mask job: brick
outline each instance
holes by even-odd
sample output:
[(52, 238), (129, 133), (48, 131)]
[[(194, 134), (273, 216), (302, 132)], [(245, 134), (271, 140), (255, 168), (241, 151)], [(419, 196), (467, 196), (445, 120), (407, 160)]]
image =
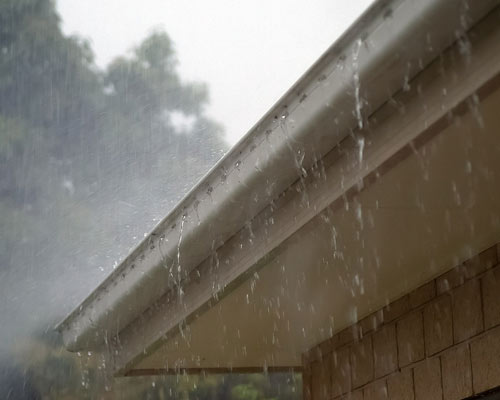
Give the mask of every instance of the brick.
[(482, 279), (483, 308), (484, 314), (484, 320), (485, 328), (488, 329), (500, 324), (500, 303), (499, 299), (500, 293), (500, 267), (497, 267), (486, 274)]
[(383, 327), (378, 331), (373, 334), (374, 367), (375, 379), (386, 375), (396, 370), (398, 365), (397, 354), (397, 350), (396, 331), (395, 324), (391, 324)]
[(389, 322), (400, 317), (410, 311), (409, 295), (406, 295), (386, 306), (383, 310), (383, 314), (384, 322)]
[(442, 400), (441, 374), (440, 363), (440, 359), (437, 357), (428, 359), (415, 366), (414, 371), (415, 396), (415, 400)]
[(351, 360), (352, 382), (353, 387), (356, 388), (361, 386), (373, 380), (374, 375), (373, 362), (373, 355), (372, 340), (371, 336), (367, 336), (358, 342), (353, 344), (351, 350)]
[(309, 358), (311, 362), (314, 361), (321, 361), (323, 357), (323, 355), (320, 346), (315, 346), (314, 348), (310, 349), (309, 354)]
[(480, 337), (473, 340), (470, 345), (471, 351), (471, 360), (473, 375), (473, 387), (474, 393), (480, 393), (500, 385), (500, 327), (496, 327)]
[(423, 322), (423, 317), (421, 312), (416, 312), (409, 315), (397, 322), (397, 336), (399, 360), (399, 366), (403, 367), (409, 364), (420, 360), (424, 358), (424, 345)]
[(385, 380), (379, 380), (369, 385), (364, 388), (364, 400), (387, 400), (388, 398), (387, 388)]
[(412, 309), (416, 308), (424, 304), (433, 299), (436, 295), (436, 285), (434, 280), (433, 280), (415, 290), (409, 294), (409, 302)]
[(447, 295), (443, 295), (424, 307), (424, 328), (426, 353), (428, 357), (448, 347), (452, 346), (453, 342), (452, 310), (451, 297)]
[(457, 343), (467, 339), (479, 333), (483, 330), (483, 323), (481, 299), (480, 285), (479, 280), (472, 280), (467, 282), (462, 286), (455, 289), (453, 293), (452, 301), (453, 305), (454, 339), (455, 343)]
[(304, 374), (310, 374), (311, 366), (310, 367), (311, 361), (309, 354), (309, 351), (307, 351), (303, 353), (301, 357), (302, 361), (303, 371)]
[(361, 330), (362, 335), (366, 335), (366, 334), (376, 330), (380, 327), (383, 322), (383, 312), (384, 311), (380, 310), (376, 312), (371, 314), (364, 318), (359, 322), (360, 332)]
[(351, 384), (350, 351), (350, 347), (344, 347), (334, 351), (332, 354), (332, 374), (331, 393), (333, 397), (343, 394), (347, 393), (351, 388)]
[(459, 265), (436, 279), (436, 286), (438, 295), (464, 284), (466, 280), (468, 280), (480, 274), (486, 270), (498, 264), (498, 258), (496, 246), (493, 246)]
[(325, 340), (318, 345), (308, 350), (308, 351), (305, 355), (309, 363), (313, 361), (322, 361), (323, 357), (332, 351), (336, 347), (338, 338), (337, 336), (334, 336)]
[(436, 290), (438, 295), (445, 293), (451, 290), (464, 284), (466, 279), (466, 267), (462, 264), (436, 278)]
[(311, 355), (312, 350), (310, 349), (309, 349), (302, 354), (302, 364), (304, 367), (305, 368), (309, 368), (309, 364), (313, 361), (312, 354)]
[(467, 272), (466, 277), (471, 278), (483, 272), (487, 269), (491, 268), (498, 264), (497, 250), (497, 246), (492, 246), (475, 256), (465, 262), (464, 262)]
[(331, 355), (329, 354), (324, 357), (322, 361), (316, 361), (311, 364), (311, 370), (312, 396), (313, 400), (326, 400), (330, 398), (331, 388), (331, 377), (330, 379), (331, 371)]
[(352, 343), (354, 341), (356, 341), (360, 339), (360, 332), (359, 325), (355, 324), (353, 325), (348, 327), (344, 329), (337, 334), (337, 346), (341, 346)]
[(333, 335), (333, 336), (329, 338), (329, 342), (332, 350), (338, 347), (339, 347), (338, 340), (339, 340), (338, 335)]
[(445, 352), (441, 357), (442, 375), (442, 379), (444, 400), (460, 400), (472, 395), (472, 381), (470, 355), (468, 345), (463, 345), (451, 349)]
[(322, 342), (317, 346), (319, 350), (319, 359), (320, 359), (325, 355), (331, 352), (335, 346), (337, 337), (335, 336), (332, 338), (330, 338)]
[(388, 398), (391, 400), (414, 400), (414, 393), (413, 374), (412, 369), (408, 368), (390, 376), (387, 380), (388, 394)]

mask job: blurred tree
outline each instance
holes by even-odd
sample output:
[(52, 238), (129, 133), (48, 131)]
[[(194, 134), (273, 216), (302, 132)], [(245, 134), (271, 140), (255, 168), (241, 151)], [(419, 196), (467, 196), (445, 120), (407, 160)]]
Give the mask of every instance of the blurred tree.
[[(92, 51), (88, 42), (77, 37), (67, 37), (61, 32), (59, 19), (52, 0), (0, 0), (0, 192), (0, 223), (13, 229), (2, 233), (6, 251), (2, 252), (1, 269), (5, 270), (22, 264), (17, 247), (29, 245), (32, 253), (42, 253), (47, 259), (36, 257), (38, 264), (60, 266), (75, 263), (74, 254), (63, 254), (78, 240), (80, 255), (91, 249), (93, 254), (105, 248), (106, 258), (93, 256), (91, 265), (109, 263), (109, 249), (114, 248), (114, 258), (128, 250), (136, 237), (153, 226), (153, 219), (165, 214), (226, 150), (221, 127), (205, 116), (204, 109), (208, 101), (208, 91), (204, 84), (182, 82), (176, 68), (177, 64), (172, 42), (165, 32), (154, 32), (139, 45), (129, 57), (118, 57), (104, 72), (95, 66)], [(181, 113), (192, 122), (190, 129), (180, 129), (172, 122), (171, 113)], [(49, 238), (33, 227), (39, 225), (54, 236)], [(88, 265), (87, 260), (80, 258), (79, 262)]]
[(213, 375), (187, 375), (183, 374), (163, 376), (120, 378), (114, 379), (105, 374), (106, 366), (98, 355), (85, 353), (77, 354), (66, 352), (61, 345), (60, 338), (53, 333), (49, 334), (38, 332), (30, 340), (19, 343), (16, 350), (16, 357), (10, 359), (8, 365), (4, 360), (5, 371), (10, 371), (4, 381), (15, 387), (21, 375), (26, 386), (45, 399), (119, 399), (184, 400), (297, 400), (301, 398), (300, 376), (292, 373)]
[(182, 81), (179, 75), (173, 43), (165, 32), (153, 32), (127, 56), (117, 58), (104, 70), (97, 69), (89, 42), (77, 37), (67, 37), (61, 32), (59, 19), (52, 0), (0, 0), (0, 314), (7, 323), (0, 327), (3, 347), (11, 347), (15, 336), (17, 345), (7, 361), (0, 361), (0, 388), (11, 388), (11, 395), (17, 394), (23, 381), (21, 398), (72, 399), (140, 398), (149, 399), (298, 399), (297, 382), (292, 374), (211, 376), (178, 376), (108, 380), (101, 360), (93, 355), (68, 353), (61, 346), (60, 339), (47, 330), (102, 278), (98, 266), (112, 267), (111, 262), (127, 251), (154, 223), (154, 218), (162, 217), (223, 153), (227, 146), (222, 137), (223, 128), (204, 114), (209, 100), (207, 85)]
[(4, 360), (0, 360), (0, 399), (19, 400), (38, 400), (42, 398), (31, 382), (27, 382), (25, 377), (21, 370), (10, 364), (9, 361)]

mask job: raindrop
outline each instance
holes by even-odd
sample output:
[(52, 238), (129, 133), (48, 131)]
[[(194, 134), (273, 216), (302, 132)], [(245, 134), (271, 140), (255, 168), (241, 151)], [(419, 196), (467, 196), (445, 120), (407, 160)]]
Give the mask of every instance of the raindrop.
[(407, 92), (410, 91), (411, 87), (409, 83), (409, 77), (407, 74), (404, 78), (403, 87), (403, 91)]
[(362, 137), (359, 137), (357, 141), (358, 147), (358, 158), (360, 165), (363, 160), (363, 156), (365, 144), (365, 138), (361, 136)]
[(455, 182), (452, 182), (452, 188), (454, 195), (455, 203), (460, 206), (461, 204), (461, 198), (460, 194), (458, 190)]
[(356, 202), (355, 212), (356, 216), (356, 218), (358, 221), (360, 225), (361, 230), (363, 230), (364, 226), (363, 219), (362, 207), (360, 203), (358, 202)]
[(483, 129), (484, 127), (484, 121), (482, 115), (480, 111), (479, 106), (480, 101), (478, 95), (475, 93), (467, 99), (467, 103), (469, 110), (473, 116), (477, 123), (480, 128)]
[(352, 307), (350, 311), (351, 322), (356, 323), (358, 320), (358, 311), (357, 307)]
[(179, 287), (179, 295), (182, 295), (182, 290), (180, 289), (181, 275), (181, 264), (180, 257), (181, 259), (180, 249), (182, 242), (184, 225), (187, 217), (186, 213), (182, 216), (180, 228), (179, 238), (177, 246), (177, 275)]
[(465, 169), (468, 174), (470, 174), (472, 171), (472, 165), (470, 160), (467, 160), (465, 165)]
[(359, 129), (363, 129), (364, 125), (362, 115), (362, 100), (360, 96), (360, 87), (359, 64), (359, 54), (362, 44), (362, 39), (357, 39), (353, 53), (353, 79), (355, 98), (355, 113), (358, 123)]

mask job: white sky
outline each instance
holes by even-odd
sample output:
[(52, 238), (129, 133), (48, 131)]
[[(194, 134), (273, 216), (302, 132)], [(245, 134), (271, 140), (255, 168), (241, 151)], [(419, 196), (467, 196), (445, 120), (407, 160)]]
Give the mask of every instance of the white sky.
[(184, 80), (197, 80), (205, 82), (209, 85), (211, 100), (207, 113), (225, 126), (227, 140), (233, 144), (248, 131), (258, 120), (305, 71), (361, 13), (373, 0), (292, 0), (284, 1), (262, 0), (85, 0), (58, 0), (58, 9), (63, 20), (63, 28), (66, 33), (76, 33), (90, 40), (96, 55), (98, 65), (104, 66), (116, 56), (125, 53), (144, 38), (153, 28), (164, 28), (176, 45), (180, 73)]

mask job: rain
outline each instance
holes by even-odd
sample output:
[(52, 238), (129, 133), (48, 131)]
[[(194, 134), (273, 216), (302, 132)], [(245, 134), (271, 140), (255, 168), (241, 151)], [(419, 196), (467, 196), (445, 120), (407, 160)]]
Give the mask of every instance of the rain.
[[(415, 397), (423, 399), (422, 376), (441, 377), (436, 383), (443, 398), (463, 398), (486, 393), (500, 384), (489, 373), (483, 377), (473, 362), (479, 358), (500, 371), (499, 363), (490, 359), (500, 352), (500, 312), (494, 300), (500, 259), (500, 209), (497, 203), (498, 143), (496, 137), (499, 58), (492, 49), (498, 49), (498, 7), (493, 0), (473, 5), (461, 0), (414, 3), (408, 0), (336, 2), (233, 5), (223, 0), (209, 6), (196, 1), (190, 6), (153, 0), (110, 5), (93, 0), (83, 8), (66, 0), (0, 0), (0, 399), (119, 398), (272, 400), (285, 399), (398, 398), (392, 384), (404, 374)], [(447, 380), (451, 356), (469, 360), (463, 381), (453, 390)], [(492, 354), (481, 350), (487, 342)]]
[[(122, 398), (170, 398), (208, 391), (207, 398), (224, 398), (221, 391), (265, 395), (298, 396), (300, 385), (295, 375), (238, 377), (164, 378), (127, 378), (130, 382), (114, 381), (105, 374), (106, 366), (90, 352), (71, 354), (63, 350), (54, 326), (109, 274), (130, 251), (250, 127), (273, 102), (335, 37), (324, 38), (276, 83), (269, 85), (268, 98), (250, 111), (234, 113), (227, 105), (233, 103), (236, 93), (219, 95), (215, 114), (206, 80), (219, 82), (224, 73), (219, 69), (215, 79), (204, 73), (186, 73), (196, 78), (184, 78), (183, 68), (190, 69), (178, 56), (191, 51), (191, 61), (195, 50), (178, 46), (168, 26), (157, 28), (147, 17), (131, 30), (137, 34), (124, 43), (112, 36), (105, 40), (92, 23), (90, 14), (86, 17), (66, 1), (33, 0), (23, 1), (2, 0), (0, 7), (1, 88), (0, 93), (0, 193), (0, 294), (1, 339), (0, 398), (59, 398), (63, 396), (93, 398), (113, 393)], [(163, 5), (129, 2), (127, 12), (167, 12)], [(179, 251), (176, 260), (170, 260), (172, 280), (181, 281), (182, 256)], [(349, 12), (355, 17), (366, 5), (366, 0)], [(254, 398), (235, 393), (232, 398)], [(255, 44), (260, 47), (262, 39), (255, 37)], [(182, 225), (177, 247), (182, 244)], [(104, 5), (104, 12), (117, 12)], [(178, 36), (181, 44), (190, 38)], [(102, 4), (96, 3), (93, 7), (98, 11)], [(172, 23), (174, 33), (180, 30)], [(351, 20), (345, 17), (344, 26)]]

